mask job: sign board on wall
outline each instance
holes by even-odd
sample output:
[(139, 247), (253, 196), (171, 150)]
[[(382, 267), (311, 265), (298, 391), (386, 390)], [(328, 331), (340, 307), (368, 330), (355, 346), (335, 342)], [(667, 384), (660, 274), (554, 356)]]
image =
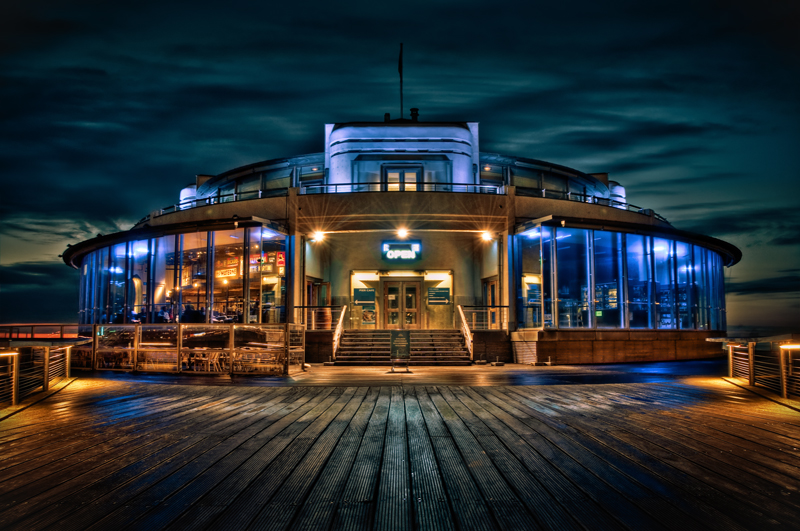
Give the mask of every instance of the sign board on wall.
[(376, 317), (375, 304), (366, 304), (362, 306), (362, 325), (372, 325), (376, 324)]
[(354, 305), (375, 304), (375, 288), (354, 288), (353, 303)]
[(446, 288), (428, 287), (428, 305), (445, 305), (450, 304), (450, 288)]
[(384, 260), (392, 262), (404, 262), (417, 260), (421, 258), (421, 242), (418, 240), (409, 240), (407, 241), (383, 241), (381, 249), (382, 257)]

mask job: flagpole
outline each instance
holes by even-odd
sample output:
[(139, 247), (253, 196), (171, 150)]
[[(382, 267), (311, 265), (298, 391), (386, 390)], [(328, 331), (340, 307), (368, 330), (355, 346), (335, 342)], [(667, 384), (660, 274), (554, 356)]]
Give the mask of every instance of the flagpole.
[(402, 120), (403, 114), (403, 45), (401, 42), (400, 47), (399, 62), (398, 66), (398, 70), (400, 78), (400, 117)]

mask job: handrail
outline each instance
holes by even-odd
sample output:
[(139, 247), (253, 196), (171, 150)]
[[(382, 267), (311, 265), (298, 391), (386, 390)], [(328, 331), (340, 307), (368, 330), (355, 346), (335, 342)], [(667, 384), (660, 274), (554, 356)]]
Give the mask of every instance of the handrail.
[[(447, 192), (504, 195), (505, 191), (504, 186), (449, 183), (407, 183), (402, 191), (409, 192)], [(390, 183), (340, 183), (338, 184), (323, 184), (304, 186), (300, 189), (300, 195), (308, 195), (340, 193), (385, 192), (401, 191), (397, 189), (389, 189)]]
[[(10, 380), (10, 385), (5, 385), (0, 378), (0, 387), (3, 391), (0, 395), (0, 404), (8, 402), (13, 406), (18, 405), (22, 398), (40, 392), (49, 392), (51, 383), (60, 378), (70, 378), (71, 350), (74, 346), (51, 347), (50, 346), (38, 347), (44, 351), (40, 364), (31, 359), (25, 363), (31, 365), (23, 370), (21, 356), (19, 350), (0, 351), (0, 358), (12, 358), (10, 371), (4, 373)], [(21, 376), (28, 384), (20, 386)]]
[(473, 344), (472, 335), (466, 320), (461, 304), (457, 306), (460, 318), (460, 328), (463, 336), (464, 336), (466, 345), (470, 355), (470, 361), (473, 361)]
[[(288, 195), (288, 188), (275, 188), (227, 194), (183, 201), (154, 211), (138, 221), (137, 225), (144, 223), (155, 217), (175, 212), (216, 204)], [(583, 202), (608, 206), (651, 216), (665, 223), (669, 223), (667, 219), (650, 209), (645, 209), (628, 203), (587, 194), (545, 189), (522, 187), (516, 187), (516, 195)], [(299, 195), (311, 195), (337, 193), (353, 193), (394, 191), (387, 189), (388, 183), (343, 183), (339, 184), (322, 184), (299, 187)], [(473, 184), (443, 183), (414, 183), (414, 190), (403, 191), (428, 192), (447, 192), (506, 195), (505, 186)]]
[(334, 334), (333, 341), (333, 360), (335, 360), (338, 349), (341, 336), (343, 331), (344, 321), (344, 316), (348, 305), (344, 305), (341, 311)]

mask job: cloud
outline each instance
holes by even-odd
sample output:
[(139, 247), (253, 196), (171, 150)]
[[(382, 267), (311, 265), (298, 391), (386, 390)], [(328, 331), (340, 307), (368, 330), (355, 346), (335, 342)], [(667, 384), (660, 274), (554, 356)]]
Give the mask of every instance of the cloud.
[(6, 266), (0, 266), (0, 323), (19, 323), (56, 322), (77, 323), (79, 280), (79, 272), (59, 262), (27, 262)]
[(784, 275), (786, 276), (773, 277), (748, 281), (727, 283), (726, 290), (728, 294), (737, 295), (768, 294), (782, 294), (791, 297), (796, 297), (795, 294), (800, 293), (800, 275)]

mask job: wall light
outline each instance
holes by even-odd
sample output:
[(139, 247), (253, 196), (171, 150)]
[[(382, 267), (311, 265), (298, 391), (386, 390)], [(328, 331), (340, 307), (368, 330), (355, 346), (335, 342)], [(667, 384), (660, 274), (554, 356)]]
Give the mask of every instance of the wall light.
[(323, 240), (325, 236), (324, 232), (318, 231), (313, 234), (313, 239), (312, 241), (318, 242)]
[(782, 349), (791, 350), (800, 349), (800, 344), (784, 344), (779, 346)]
[(481, 235), (482, 240), (485, 241), (491, 241), (493, 238), (492, 234), (488, 232), (483, 232)]
[(408, 236), (408, 232), (407, 229), (403, 228), (402, 228), (397, 231), (397, 233), (398, 237), (402, 238), (406, 238)]

